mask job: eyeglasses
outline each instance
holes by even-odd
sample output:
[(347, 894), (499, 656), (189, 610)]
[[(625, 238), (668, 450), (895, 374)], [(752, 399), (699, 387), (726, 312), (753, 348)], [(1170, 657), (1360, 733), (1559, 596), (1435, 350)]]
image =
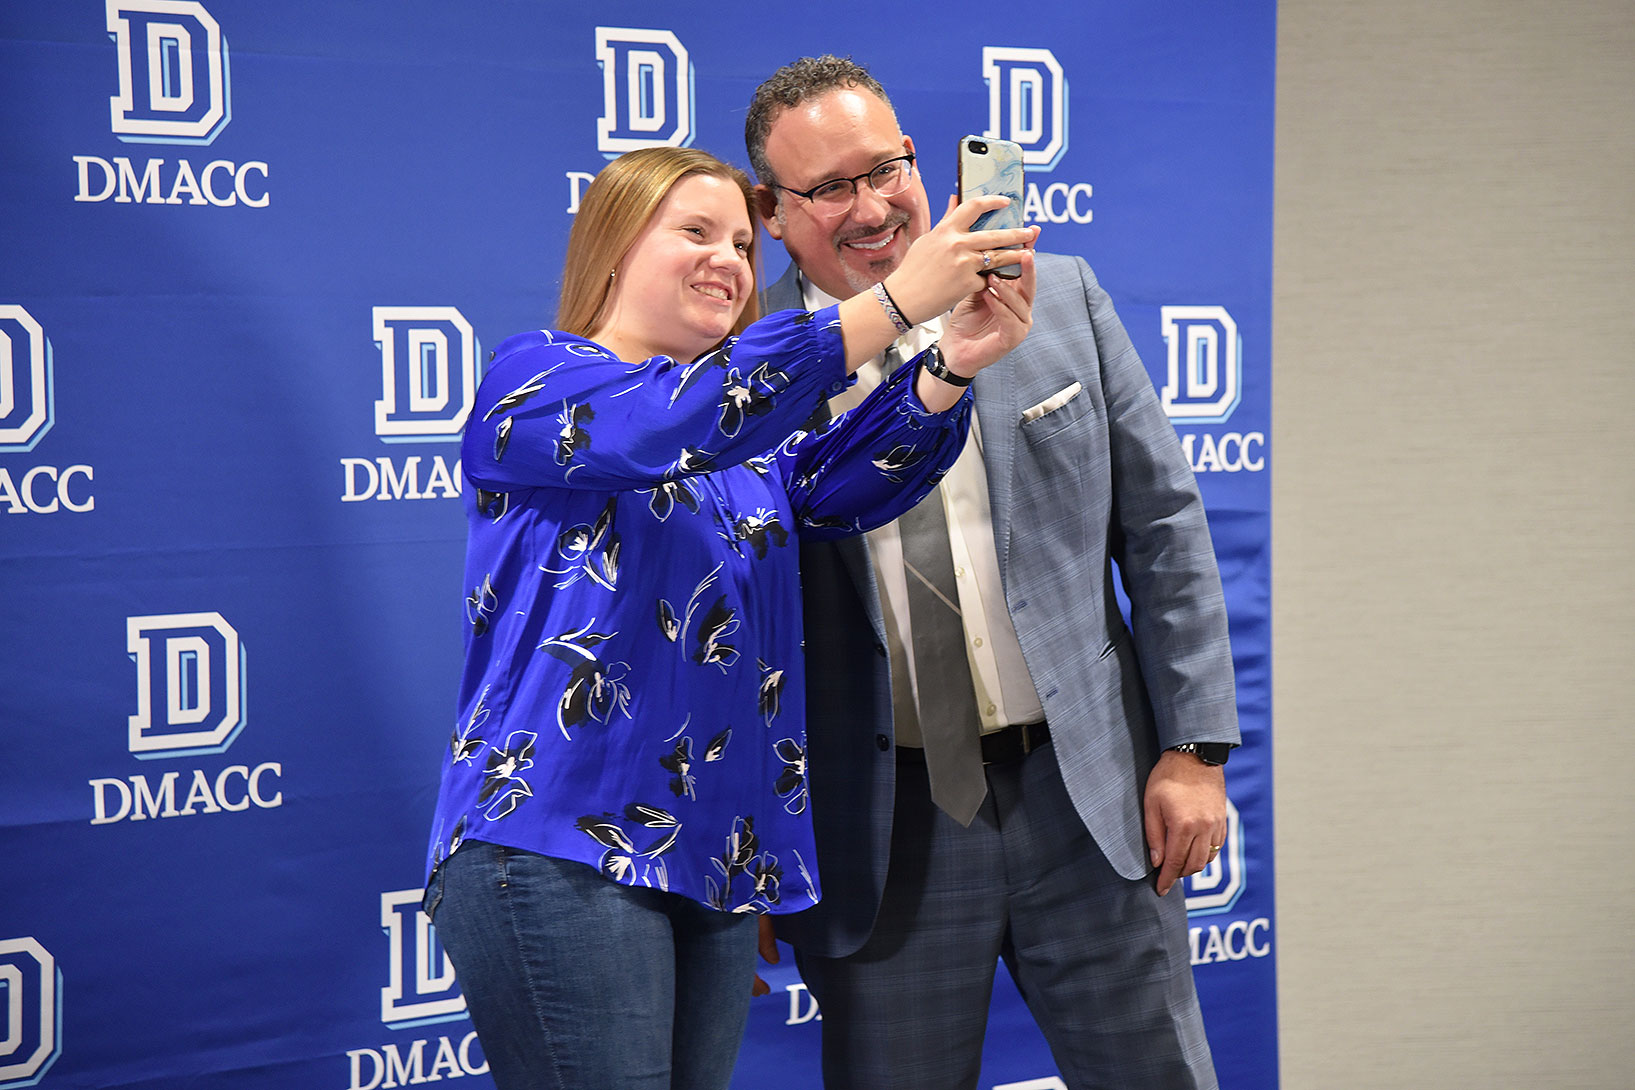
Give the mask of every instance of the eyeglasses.
[(864, 173), (853, 177), (828, 180), (806, 191), (775, 184), (776, 188), (809, 200), (819, 212), (827, 216), (839, 216), (849, 211), (856, 201), (859, 183), (865, 180), (882, 197), (895, 196), (905, 190), (911, 177), (915, 155), (910, 153), (883, 161)]

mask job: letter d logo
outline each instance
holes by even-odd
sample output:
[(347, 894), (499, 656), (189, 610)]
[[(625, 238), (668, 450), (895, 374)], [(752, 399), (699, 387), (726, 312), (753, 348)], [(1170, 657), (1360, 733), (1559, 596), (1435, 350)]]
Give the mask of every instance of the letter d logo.
[(245, 724), (246, 654), (237, 631), (217, 612), (130, 617), (127, 621), (128, 653), (137, 666), (138, 712), (129, 717), (129, 750), (140, 759), (223, 752), (229, 747)]
[(33, 938), (0, 940), (0, 1089), (36, 1085), (53, 1064), (61, 1052), (61, 975), (51, 954)]
[(381, 896), (381, 924), (389, 939), (390, 953), (388, 985), (382, 989), (381, 1019), (384, 1024), (394, 1028), (457, 1019), (465, 1014), (466, 1004), (457, 982), (452, 964), (436, 939), (436, 934), (429, 918), (420, 908), (423, 889), (384, 892)]
[(604, 113), (598, 124), (598, 149), (610, 158), (624, 152), (652, 146), (689, 146), (693, 138), (693, 69), (687, 51), (675, 34), (668, 30), (598, 27), (596, 31), (596, 57), (603, 70)]
[(0, 305), (0, 453), (31, 451), (53, 424), (52, 372), (51, 347), (40, 324), (19, 305)]
[(375, 431), (382, 442), (459, 442), (468, 413), (474, 405), (479, 380), (477, 359), (480, 348), (472, 326), (455, 306), (402, 307), (382, 306), (372, 308), (374, 340), (381, 350), (382, 396), (375, 404)]
[(1160, 394), (1162, 406), (1172, 422), (1180, 424), (1221, 423), (1230, 417), (1241, 400), (1242, 368), (1241, 337), (1234, 319), (1223, 306), (1161, 306), (1161, 330), (1167, 345), (1167, 377)]
[(985, 136), (1014, 141), (1022, 146), (1024, 165), (1040, 173), (1053, 170), (1067, 149), (1067, 83), (1062, 67), (1048, 48), (983, 47), (983, 75), (989, 90), (989, 123)]
[(117, 45), (120, 94), (110, 99), (112, 131), (121, 141), (136, 143), (210, 144), (231, 119), (228, 48), (219, 24), (197, 0), (107, 0), (107, 28)]

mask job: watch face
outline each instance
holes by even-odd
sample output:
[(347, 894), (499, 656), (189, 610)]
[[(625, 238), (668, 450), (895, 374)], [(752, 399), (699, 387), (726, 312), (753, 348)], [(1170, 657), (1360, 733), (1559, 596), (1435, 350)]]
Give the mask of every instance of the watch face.
[(1196, 743), (1195, 754), (1204, 762), (1211, 765), (1224, 765), (1227, 761), (1232, 747), (1226, 743)]

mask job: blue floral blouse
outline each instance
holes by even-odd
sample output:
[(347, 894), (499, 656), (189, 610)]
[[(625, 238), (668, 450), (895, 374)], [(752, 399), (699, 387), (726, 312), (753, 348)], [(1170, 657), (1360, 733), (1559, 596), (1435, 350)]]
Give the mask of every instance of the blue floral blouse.
[(798, 543), (863, 532), (896, 517), (924, 496), (954, 461), (967, 433), (971, 397), (945, 413), (927, 412), (913, 391), (914, 366), (903, 367), (855, 409), (810, 432), (800, 430), (821, 401), (849, 385), (838, 318), (833, 307), (817, 312), (779, 311), (688, 365), (663, 355), (632, 365), (582, 337), (551, 331), (523, 333), (501, 344), (484, 378), (462, 442), (467, 521), (465, 660), (458, 716), (445, 760), (427, 864), (432, 871), (468, 837), (589, 864), (613, 881), (673, 891), (722, 911), (797, 912), (820, 898), (807, 800)]

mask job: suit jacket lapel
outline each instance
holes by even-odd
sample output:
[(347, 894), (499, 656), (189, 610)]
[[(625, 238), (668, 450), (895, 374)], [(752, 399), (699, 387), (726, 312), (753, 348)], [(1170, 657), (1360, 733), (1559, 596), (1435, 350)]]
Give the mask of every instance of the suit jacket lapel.
[(1021, 414), (1018, 402), (1017, 359), (1026, 349), (1025, 343), (978, 374), (973, 387), (977, 419), (980, 426), (981, 449), (987, 480), (999, 567), (1003, 578), (1008, 582), (1008, 559), (1011, 536), (1011, 519), (1017, 426)]

